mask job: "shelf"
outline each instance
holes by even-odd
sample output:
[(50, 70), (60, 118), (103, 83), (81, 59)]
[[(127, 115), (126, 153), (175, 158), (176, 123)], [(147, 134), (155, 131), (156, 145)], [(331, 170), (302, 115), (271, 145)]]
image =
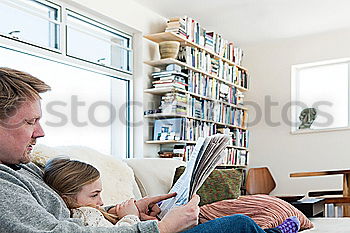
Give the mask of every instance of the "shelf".
[(202, 118), (193, 117), (185, 115), (175, 114), (151, 114), (143, 116), (146, 118), (174, 118), (172, 117), (184, 118), (191, 119), (204, 122), (213, 123), (219, 125), (225, 126), (231, 128), (235, 128), (245, 130), (247, 130), (247, 128), (237, 126), (229, 124), (227, 124), (210, 120), (200, 119)]
[(189, 144), (196, 144), (196, 142), (195, 141), (191, 141), (177, 140), (167, 140), (163, 141), (157, 140), (149, 140), (151, 141), (146, 141), (146, 144), (170, 144), (174, 143)]
[(240, 168), (243, 169), (248, 167), (245, 165), (238, 165), (224, 164), (219, 164), (221, 165), (217, 165), (217, 167), (227, 167), (236, 168)]
[(176, 88), (152, 88), (144, 90), (144, 93), (146, 93), (158, 95), (162, 95), (164, 94), (173, 92), (174, 93), (178, 92), (179, 93), (189, 94), (189, 95), (193, 96), (207, 100), (216, 102), (239, 109), (243, 109), (242, 110), (248, 111), (248, 109), (244, 107), (226, 102), (224, 101), (215, 99), (201, 95), (195, 93), (180, 89)]
[(217, 59), (220, 59), (232, 66), (236, 66), (241, 69), (243, 70), (247, 70), (247, 69), (239, 65), (238, 65), (231, 61), (208, 49), (189, 40), (178, 34), (171, 32), (164, 32), (160, 33), (153, 34), (147, 35), (145, 35), (144, 38), (148, 39), (156, 43), (159, 43), (165, 41), (177, 41), (185, 43), (185, 44), (202, 50), (205, 51), (210, 54)]
[[(162, 141), (158, 140), (150, 140), (145, 142), (147, 143), (145, 144), (171, 144), (175, 143), (188, 144), (196, 144), (196, 141), (177, 140), (166, 140)], [(227, 148), (231, 148), (244, 150), (248, 151), (248, 148), (235, 146), (229, 145), (228, 144)]]
[(226, 80), (218, 77), (200, 69), (198, 69), (185, 63), (172, 58), (168, 58), (166, 59), (155, 60), (149, 61), (145, 61), (144, 63), (151, 66), (155, 67), (162, 68), (167, 65), (172, 64), (176, 64), (180, 66), (185, 67), (191, 70), (196, 72), (201, 73), (212, 78), (222, 82), (230, 86), (235, 87), (241, 91), (244, 92), (248, 91), (248, 89), (233, 83)]

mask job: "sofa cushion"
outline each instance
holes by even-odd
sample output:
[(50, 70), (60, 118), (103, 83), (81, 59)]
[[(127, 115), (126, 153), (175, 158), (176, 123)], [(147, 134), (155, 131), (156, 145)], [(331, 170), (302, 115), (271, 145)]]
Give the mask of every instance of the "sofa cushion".
[(300, 211), (290, 204), (278, 198), (272, 196), (264, 195), (249, 195), (247, 196), (242, 196), (235, 200), (226, 200), (202, 206), (200, 212), (200, 222), (202, 223), (219, 217), (236, 214), (243, 214), (248, 216), (252, 218), (260, 227), (265, 228), (272, 228), (277, 226), (283, 222), (287, 218), (292, 216), (296, 216), (300, 220), (301, 226), (301, 230), (305, 229), (309, 229), (313, 227), (312, 222)]
[(185, 162), (179, 160), (173, 159), (161, 158), (146, 158), (142, 159), (128, 159), (124, 161), (133, 169), (137, 181), (141, 190), (142, 196), (151, 196), (168, 193), (171, 188), (172, 183), (174, 174), (176, 168), (185, 164)]
[[(235, 199), (239, 197), (240, 193), (242, 174), (242, 170), (230, 169), (215, 169), (209, 176), (202, 185), (197, 192), (200, 197), (200, 206), (212, 203), (218, 201), (229, 199)], [(179, 177), (184, 173), (185, 167), (177, 167), (175, 174), (173, 183), (175, 183)]]
[(141, 196), (134, 179), (134, 175), (132, 170), (126, 163), (111, 156), (100, 153), (97, 151), (87, 147), (77, 146), (50, 147), (42, 145), (36, 145), (32, 154), (32, 161), (40, 166), (44, 166), (49, 159), (61, 155), (69, 156), (70, 158), (83, 161), (93, 165), (100, 171), (103, 187), (102, 198), (105, 205), (115, 204), (131, 198), (140, 198)]

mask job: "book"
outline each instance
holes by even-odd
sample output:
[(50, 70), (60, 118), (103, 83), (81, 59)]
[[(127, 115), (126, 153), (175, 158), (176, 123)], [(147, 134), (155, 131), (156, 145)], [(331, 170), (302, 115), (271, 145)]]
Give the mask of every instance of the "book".
[(184, 172), (173, 186), (169, 193), (178, 193), (175, 197), (165, 200), (160, 206), (161, 211), (158, 216), (161, 220), (168, 211), (176, 206), (185, 205), (198, 190), (210, 174), (221, 161), (224, 155), (222, 152), (224, 151), (230, 138), (226, 135), (218, 134), (207, 137), (198, 139), (194, 148), (191, 154), (185, 170)]

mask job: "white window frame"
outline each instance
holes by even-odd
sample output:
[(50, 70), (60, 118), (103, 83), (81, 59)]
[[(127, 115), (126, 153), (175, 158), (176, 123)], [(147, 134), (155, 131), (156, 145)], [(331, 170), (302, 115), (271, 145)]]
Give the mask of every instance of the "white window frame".
[(31, 14), (37, 17), (44, 19), (48, 21), (59, 25), (61, 33), (60, 34), (62, 37), (59, 37), (59, 42), (60, 44), (59, 49), (54, 48), (38, 44), (36, 42), (28, 40), (22, 38), (18, 38), (14, 35), (12, 35), (1, 33), (0, 34), (1, 37), (5, 37), (11, 39), (21, 42), (29, 44), (33, 46), (34, 46), (48, 50), (59, 53), (62, 53), (62, 38), (63, 40), (62, 30), (63, 25), (62, 24), (62, 8), (60, 5), (51, 3), (51, 2), (43, 0), (34, 0), (45, 5), (49, 6), (58, 10), (58, 16), (59, 14), (58, 20), (54, 20), (47, 17), (44, 17), (33, 10), (30, 5), (22, 2), (23, 1), (17, 0), (2, 0), (5, 2), (9, 5), (17, 9)]
[[(291, 134), (306, 134), (310, 133), (329, 132), (343, 130), (350, 130), (350, 58), (342, 58), (340, 59), (336, 59), (317, 62), (309, 63), (304, 64), (292, 65), (291, 72), (291, 118), (292, 125), (291, 126)], [(298, 84), (299, 79), (298, 74), (300, 70), (313, 67), (322, 66), (341, 64), (345, 64), (344, 63), (348, 65), (348, 88), (347, 86), (348, 92), (348, 121), (346, 127), (329, 128), (323, 129), (304, 129), (302, 130), (298, 129), (299, 123), (295, 120), (298, 119), (297, 111), (297, 107), (293, 103), (298, 100), (299, 94), (299, 82)]]
[[(74, 58), (66, 55), (66, 48), (66, 41), (62, 38), (66, 38), (65, 25), (60, 24), (60, 29), (61, 33), (60, 42), (60, 48), (59, 50), (38, 45), (28, 41), (14, 39), (12, 36), (0, 34), (0, 46), (24, 53), (66, 64), (90, 71), (95, 72), (112, 77), (114, 77), (128, 81), (129, 89), (129, 94), (128, 111), (129, 115), (127, 125), (128, 135), (126, 149), (128, 158), (132, 158), (134, 154), (133, 151), (134, 146), (133, 139), (133, 130), (129, 123), (133, 121), (133, 108), (130, 104), (134, 98), (133, 88), (134, 84), (133, 77), (133, 73), (123, 71)], [(83, 10), (74, 6), (61, 1), (55, 0), (48, 1), (44, 0), (35, 0), (47, 5), (52, 4), (61, 7), (61, 20), (65, 20), (66, 14), (66, 10), (70, 10), (76, 12), (86, 17), (97, 21), (112, 28), (118, 27), (126, 33), (123, 33), (131, 38), (131, 48), (134, 48), (135, 41), (134, 40), (134, 33), (131, 29), (124, 25), (122, 25), (111, 19), (105, 16), (102, 17), (97, 13), (85, 8)], [(112, 146), (111, 150), (112, 154), (116, 154), (117, 149), (114, 145), (113, 141), (117, 140), (112, 132)], [(133, 61), (135, 57), (135, 51), (132, 54), (132, 70), (134, 70), (135, 62)], [(113, 105), (113, 98), (112, 103)]]

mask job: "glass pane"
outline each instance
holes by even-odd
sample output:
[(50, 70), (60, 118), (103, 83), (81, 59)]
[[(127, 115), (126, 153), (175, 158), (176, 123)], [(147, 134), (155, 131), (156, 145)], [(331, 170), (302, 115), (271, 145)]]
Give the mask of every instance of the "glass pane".
[[(43, 117), (41, 121), (46, 135), (44, 138), (38, 140), (38, 142), (49, 146), (74, 145), (88, 146), (106, 154), (111, 154), (113, 148), (113, 155), (125, 159), (128, 155), (127, 145), (129, 142), (128, 127), (125, 123), (129, 113), (124, 107), (128, 100), (128, 89), (127, 81), (74, 67), (2, 48), (0, 48), (0, 62), (1, 66), (9, 67), (27, 72), (41, 79), (47, 83), (52, 87), (52, 91), (42, 95), (42, 103)], [(112, 93), (112, 89), (121, 91)]]
[[(32, 5), (37, 7), (26, 10), (20, 9), (13, 5), (9, 5), (5, 2), (0, 2), (0, 33), (6, 35), (14, 37), (20, 40), (31, 42), (38, 45), (53, 48), (59, 49), (59, 35), (60, 25), (54, 22), (50, 22), (49, 19), (58, 20), (58, 10), (33, 1), (28, 1)], [(37, 16), (39, 15), (43, 17)]]
[[(348, 63), (341, 63), (339, 64), (326, 65), (300, 69), (298, 75), (298, 100), (302, 102), (305, 107), (309, 108), (317, 106), (317, 116), (314, 122), (311, 126), (312, 129), (322, 129), (342, 127), (348, 127), (348, 121), (348, 67)], [(303, 108), (299, 107), (297, 114), (298, 118)], [(319, 101), (326, 101), (330, 104), (321, 103)]]
[(92, 23), (84, 20), (86, 18), (79, 19), (74, 16), (68, 15), (67, 38), (67, 55), (83, 59), (94, 63), (127, 71), (131, 71), (132, 63), (131, 65), (132, 55), (130, 48), (130, 40), (110, 31)]

